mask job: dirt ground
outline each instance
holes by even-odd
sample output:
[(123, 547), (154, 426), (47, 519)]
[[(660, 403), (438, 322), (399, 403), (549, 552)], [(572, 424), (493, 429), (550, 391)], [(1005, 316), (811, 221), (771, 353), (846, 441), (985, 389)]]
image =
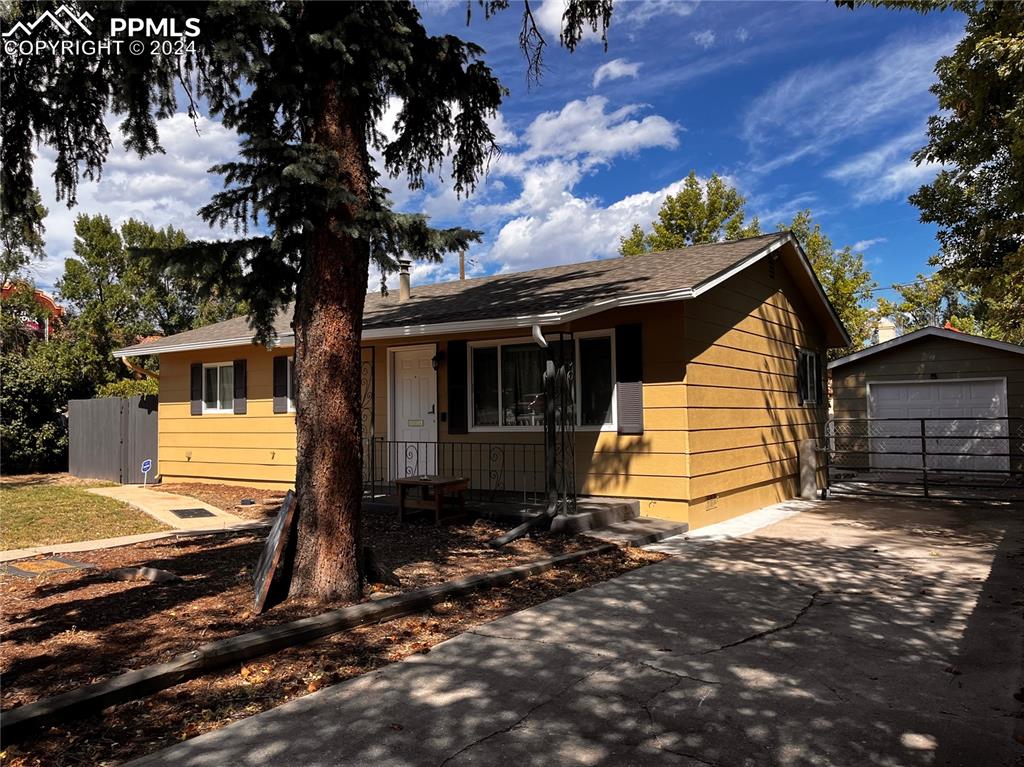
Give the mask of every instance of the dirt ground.
[[(152, 541), (132, 546), (75, 554), (77, 560), (97, 565), (97, 569), (32, 580), (0, 577), (3, 606), (0, 665), (3, 675), (2, 706), (7, 709), (170, 658), (206, 642), (323, 611), (326, 607), (290, 600), (255, 618), (250, 612), (252, 600), (251, 572), (262, 545), (262, 536), (239, 534)], [(112, 764), (214, 728), (340, 680), (366, 672), (415, 652), (426, 652), (434, 644), (478, 624), (663, 558), (649, 553), (615, 551), (506, 587), (440, 605), (428, 613), (345, 633), (180, 685), (151, 698), (110, 708), (104, 716), (73, 722), (6, 751), (6, 765)], [(484, 521), (444, 526), (399, 524), (391, 513), (366, 513), (364, 538), (401, 580), (401, 587), (372, 586), (376, 594), (389, 594), (584, 548), (590, 544), (578, 539), (550, 535), (520, 540), (495, 552), (484, 544), (506, 528)], [(184, 580), (169, 584), (107, 581), (104, 570), (144, 564), (172, 571)]]
[[(188, 483), (169, 483), (151, 486), (154, 490), (190, 496), (240, 517), (248, 519), (267, 519), (276, 515), (279, 506), (265, 506), (262, 501), (280, 501), (285, 493), (281, 491), (226, 484)], [(254, 505), (240, 506), (242, 500), (254, 500)]]

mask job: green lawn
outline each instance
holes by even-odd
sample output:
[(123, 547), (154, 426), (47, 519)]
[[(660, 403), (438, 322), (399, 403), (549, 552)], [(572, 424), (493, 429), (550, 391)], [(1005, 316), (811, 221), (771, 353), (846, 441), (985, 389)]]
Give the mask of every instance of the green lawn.
[(87, 492), (82, 485), (40, 484), (7, 481), (0, 486), (0, 550), (4, 550), (160, 531), (168, 528), (139, 511), (121, 502)]

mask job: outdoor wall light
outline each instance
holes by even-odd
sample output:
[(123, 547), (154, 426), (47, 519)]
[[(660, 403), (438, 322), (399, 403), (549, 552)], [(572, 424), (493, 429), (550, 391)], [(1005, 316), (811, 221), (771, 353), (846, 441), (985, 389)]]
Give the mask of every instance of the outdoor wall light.
[(437, 371), (445, 359), (445, 353), (442, 351), (438, 351), (431, 359), (432, 366), (434, 371)]

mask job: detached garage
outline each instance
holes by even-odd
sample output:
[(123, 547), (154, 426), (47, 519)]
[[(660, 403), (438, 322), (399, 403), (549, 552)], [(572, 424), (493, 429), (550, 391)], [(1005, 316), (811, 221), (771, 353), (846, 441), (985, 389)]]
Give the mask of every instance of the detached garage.
[(829, 425), (830, 472), (833, 482), (861, 485), (862, 489), (909, 485), (900, 492), (922, 491), (926, 495), (976, 495), (980, 490), (999, 489), (998, 497), (1019, 494), (1024, 482), (1024, 347), (940, 328), (926, 328), (874, 346), (830, 363), (833, 418)]

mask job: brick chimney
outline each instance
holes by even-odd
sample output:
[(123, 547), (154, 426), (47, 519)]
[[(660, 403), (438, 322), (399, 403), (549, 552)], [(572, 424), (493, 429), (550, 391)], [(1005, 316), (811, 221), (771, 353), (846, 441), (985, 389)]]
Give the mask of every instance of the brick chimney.
[(411, 280), (410, 271), (411, 261), (407, 259), (399, 259), (399, 302), (403, 302), (408, 301), (411, 295)]

